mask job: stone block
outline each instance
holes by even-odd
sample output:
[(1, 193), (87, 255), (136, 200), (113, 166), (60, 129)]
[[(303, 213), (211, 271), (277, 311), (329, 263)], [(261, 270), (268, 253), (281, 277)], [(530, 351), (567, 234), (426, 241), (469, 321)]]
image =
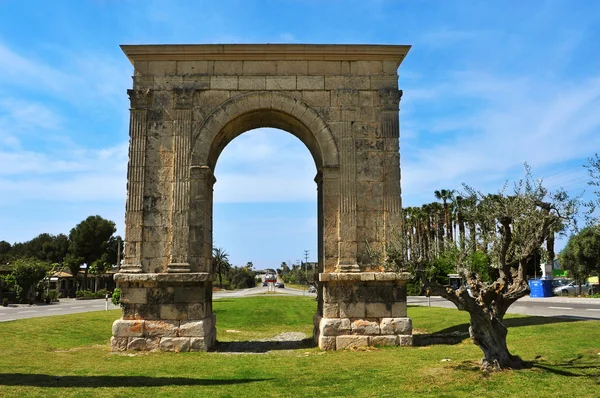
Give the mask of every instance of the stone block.
[(357, 302), (345, 302), (339, 303), (339, 316), (343, 318), (343, 317), (352, 318), (366, 318), (366, 306), (365, 302), (355, 301)]
[(161, 319), (160, 312), (161, 304), (140, 304), (135, 306), (135, 313), (134, 318), (136, 319), (157, 320)]
[(174, 304), (174, 287), (158, 286), (160, 287), (148, 288), (147, 291), (147, 304)]
[(383, 74), (383, 68), (382, 61), (371, 60), (369, 61), (354, 61), (350, 63), (351, 74), (356, 75), (379, 75)]
[(351, 324), (349, 318), (322, 318), (320, 322), (319, 328), (321, 336), (336, 336), (345, 334), (349, 334), (351, 331)]
[(186, 304), (161, 304), (160, 307), (160, 318), (167, 320), (184, 320), (188, 319), (188, 309)]
[(413, 336), (411, 335), (400, 335), (402, 336), (398, 336), (398, 345), (403, 346), (413, 346)]
[(169, 352), (188, 352), (190, 349), (190, 338), (176, 337), (165, 337), (160, 339), (160, 346), (159, 344), (160, 351)]
[(302, 94), (302, 98), (310, 105), (316, 107), (330, 107), (330, 91), (304, 91)]
[(200, 303), (204, 302), (205, 292), (203, 287), (199, 286), (192, 287), (174, 287), (174, 303), (189, 303), (187, 304), (196, 303)]
[(243, 75), (277, 75), (277, 61), (243, 61)]
[(336, 349), (339, 350), (362, 347), (367, 347), (369, 344), (369, 336), (348, 335), (336, 336)]
[(373, 76), (370, 78), (371, 82), (371, 89), (377, 90), (382, 89), (386, 89), (397, 90), (398, 86), (398, 81), (397, 77), (393, 76)]
[(149, 61), (148, 66), (147, 73), (157, 76), (168, 75), (175, 75), (176, 73), (177, 65), (177, 61)]
[(398, 70), (398, 66), (396, 62), (397, 61), (383, 61), (382, 64), (383, 73), (387, 75), (393, 75), (397, 76)]
[(308, 75), (341, 75), (341, 61), (312, 61), (308, 63)]
[[(339, 309), (339, 305), (336, 303), (324, 303), (323, 306), (323, 316), (327, 318), (338, 318), (340, 315)], [(349, 317), (346, 315), (344, 315), (344, 317)]]
[(206, 308), (206, 304), (200, 303), (197, 303), (193, 304), (189, 304), (188, 307), (188, 319), (204, 319), (207, 315), (205, 308)]
[(266, 90), (266, 78), (263, 76), (240, 76), (238, 84), (239, 84), (239, 90)]
[(144, 330), (144, 320), (117, 320), (113, 323), (112, 330), (112, 335), (116, 337), (142, 337)]
[(160, 338), (134, 338), (130, 338), (127, 346), (127, 350), (134, 351), (156, 351), (159, 346)]
[(336, 350), (336, 337), (332, 336), (320, 336), (318, 340), (318, 343), (319, 349), (326, 351)]
[(121, 302), (124, 304), (146, 304), (147, 302), (146, 294), (147, 290), (146, 288), (123, 288), (121, 295)]
[(144, 327), (144, 335), (147, 337), (177, 337), (178, 335), (179, 321), (152, 320), (146, 320)]
[(381, 334), (408, 335), (412, 334), (412, 322), (410, 318), (404, 317), (402, 318), (382, 318), (380, 322)]
[(201, 337), (203, 338), (210, 333), (211, 329), (210, 321), (205, 322), (202, 320), (198, 321), (182, 321), (180, 325), (179, 332), (179, 337)]
[(190, 346), (189, 351), (194, 352), (204, 352), (208, 351), (211, 347), (211, 339), (209, 338), (207, 339), (203, 337), (194, 337), (190, 338)]
[(379, 322), (363, 319), (357, 319), (351, 322), (351, 326), (352, 330), (352, 334), (361, 335), (379, 335), (381, 332)]
[(266, 76), (266, 90), (296, 90), (296, 76), (278, 76), (274, 77)]
[(206, 75), (208, 72), (208, 61), (177, 61), (177, 74), (182, 75)]
[(337, 89), (331, 91), (331, 106), (358, 106), (359, 92), (358, 90), (350, 89)]
[(326, 90), (347, 89), (360, 90), (370, 90), (371, 86), (369, 77), (363, 76), (325, 76), (325, 80), (324, 82)]
[(113, 336), (112, 338), (111, 336), (111, 348), (113, 352), (120, 352), (125, 351), (127, 350), (128, 342), (128, 338), (126, 337), (117, 337)]
[(297, 90), (324, 90), (324, 76), (297, 76)]
[(210, 86), (211, 90), (238, 90), (238, 76), (211, 76)]
[(392, 309), (391, 316), (395, 318), (399, 318), (406, 317), (407, 315), (407, 306), (406, 302), (396, 302), (392, 303)]
[(371, 339), (371, 345), (376, 346), (393, 346), (398, 345), (398, 339), (396, 335), (382, 335), (380, 336), (372, 336)]
[(387, 303), (366, 303), (366, 317), (371, 318), (378, 318), (389, 317), (391, 314), (391, 304), (389, 309)]
[(277, 61), (277, 75), (306, 75), (308, 72), (308, 61)]
[(239, 75), (243, 73), (243, 65), (242, 61), (214, 61), (213, 70), (214, 75)]

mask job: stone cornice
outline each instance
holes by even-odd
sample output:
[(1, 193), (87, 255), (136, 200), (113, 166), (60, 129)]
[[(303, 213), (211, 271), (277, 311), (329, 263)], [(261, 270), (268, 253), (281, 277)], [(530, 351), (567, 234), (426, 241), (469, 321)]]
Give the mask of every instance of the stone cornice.
[(199, 60), (280, 60), (335, 61), (380, 60), (396, 61), (399, 66), (411, 47), (410, 45), (334, 45), (296, 44), (189, 44), (187, 45), (124, 45), (120, 46), (132, 64), (137, 61), (164, 60), (176, 61)]

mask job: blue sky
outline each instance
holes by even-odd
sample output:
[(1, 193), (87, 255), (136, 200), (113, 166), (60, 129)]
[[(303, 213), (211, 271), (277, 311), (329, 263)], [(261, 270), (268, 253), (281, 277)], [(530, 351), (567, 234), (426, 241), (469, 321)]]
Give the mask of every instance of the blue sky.
[[(600, 3), (595, 1), (291, 1), (135, 1), (131, 0), (47, 1), (0, 0), (0, 239), (12, 242), (28, 240), (41, 233), (64, 233), (93, 213), (115, 221), (123, 234), (128, 134), (128, 102), (126, 91), (131, 85), (132, 68), (118, 44), (205, 43), (335, 43), (411, 44), (413, 48), (401, 66), (399, 85), (404, 91), (401, 107), (401, 151), (403, 204), (409, 206), (432, 201), (435, 188), (460, 189), (462, 181), (485, 191), (496, 191), (505, 180), (521, 177), (525, 160), (550, 188), (563, 187), (573, 194), (581, 194), (586, 187), (585, 159), (600, 151)], [(308, 150), (294, 137), (282, 131), (265, 129), (246, 133), (233, 141), (223, 152), (216, 167), (214, 244), (226, 248), (234, 265), (253, 261), (257, 268), (275, 267), (283, 261), (297, 262), (308, 248), (311, 262), (316, 260), (316, 187), (313, 180), (316, 171)]]

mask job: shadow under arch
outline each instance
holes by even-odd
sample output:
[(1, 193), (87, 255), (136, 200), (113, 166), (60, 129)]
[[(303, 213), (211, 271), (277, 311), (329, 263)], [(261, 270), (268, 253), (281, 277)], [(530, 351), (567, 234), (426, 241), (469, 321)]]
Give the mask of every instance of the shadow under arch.
[(213, 171), (219, 155), (229, 142), (244, 132), (261, 127), (270, 127), (287, 131), (302, 141), (310, 151), (318, 171), (323, 167), (339, 167), (339, 155), (335, 140), (329, 127), (322, 117), (309, 105), (300, 99), (282, 93), (272, 92), (253, 92), (239, 95), (229, 99), (219, 106), (206, 118), (193, 138), (192, 157), (191, 162), (192, 166), (206, 166)]

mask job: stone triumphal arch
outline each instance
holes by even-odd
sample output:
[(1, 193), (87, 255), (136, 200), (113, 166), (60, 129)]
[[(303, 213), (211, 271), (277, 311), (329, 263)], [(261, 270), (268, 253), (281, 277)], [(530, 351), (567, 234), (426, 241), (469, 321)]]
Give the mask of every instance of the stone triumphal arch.
[(113, 324), (112, 350), (200, 351), (210, 349), (216, 342), (216, 319), (212, 310), (212, 223), (214, 168), (221, 151), (234, 137), (258, 127), (280, 128), (298, 137), (310, 151), (317, 167), (318, 220), (319, 304), (314, 318), (315, 338), (321, 348), (328, 350), (367, 345), (409, 345), (412, 341), (412, 325), (406, 313), (406, 273), (382, 272), (381, 263), (387, 243), (401, 226), (399, 143), (399, 112), (398, 67), (411, 47), (384, 45), (129, 45), (121, 47), (134, 66), (133, 89), (128, 91), (131, 107), (124, 263), (115, 278), (122, 291), (122, 317)]

